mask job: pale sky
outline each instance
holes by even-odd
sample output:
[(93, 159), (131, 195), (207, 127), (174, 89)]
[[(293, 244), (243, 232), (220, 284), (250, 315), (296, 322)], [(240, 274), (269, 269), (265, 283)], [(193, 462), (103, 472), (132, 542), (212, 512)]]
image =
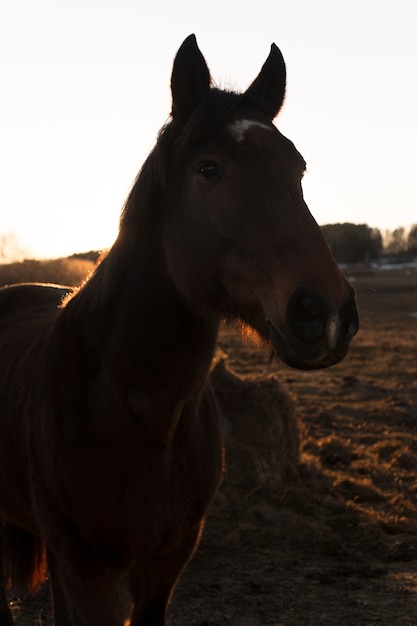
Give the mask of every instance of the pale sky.
[(51, 257), (110, 246), (116, 236), (120, 211), (131, 184), (170, 112), (169, 82), (173, 59), (181, 42), (194, 32), (217, 85), (244, 90), (257, 74), (275, 41), (286, 59), (288, 78), (286, 103), (275, 124), (294, 142), (307, 161), (308, 172), (303, 183), (306, 201), (319, 224), (342, 222), (368, 223), (383, 230), (417, 223), (417, 0), (278, 0), (247, 3), (235, 0), (212, 0), (207, 3), (185, 0), (170, 2), (135, 0), (1, 0), (0, 15), (0, 235), (13, 232), (32, 256)]

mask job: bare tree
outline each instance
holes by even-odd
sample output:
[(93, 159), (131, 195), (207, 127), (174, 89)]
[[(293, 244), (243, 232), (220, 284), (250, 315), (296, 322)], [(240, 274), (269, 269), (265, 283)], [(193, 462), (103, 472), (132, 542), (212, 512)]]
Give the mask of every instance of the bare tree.
[(410, 255), (417, 256), (417, 224), (413, 224), (415, 225), (412, 225), (408, 234), (407, 241), (407, 250)]
[(407, 241), (406, 232), (404, 227), (399, 227), (392, 231), (387, 231), (385, 234), (385, 240), (384, 253), (394, 255), (404, 254), (407, 249)]

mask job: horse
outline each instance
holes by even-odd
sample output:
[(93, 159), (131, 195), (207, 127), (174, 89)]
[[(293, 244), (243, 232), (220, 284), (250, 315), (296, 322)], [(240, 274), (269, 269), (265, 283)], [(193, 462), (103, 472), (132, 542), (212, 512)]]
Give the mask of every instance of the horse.
[[(107, 255), (83, 284), (76, 288), (39, 284), (10, 285), (0, 289), (0, 496), (2, 583), (0, 595), (0, 621), (3, 626), (13, 625), (6, 597), (7, 585), (25, 585), (32, 590), (47, 576), (50, 583), (55, 626), (121, 626), (126, 618), (132, 626), (164, 626), (173, 589), (197, 548), (208, 509), (224, 474), (224, 453), (219, 417), (209, 377), (219, 326), (224, 320), (249, 326), (287, 365), (301, 369), (327, 368), (343, 359), (359, 326), (354, 290), (340, 271), (303, 198), (301, 183), (306, 163), (291, 141), (282, 135), (273, 122), (283, 103), (287, 75), (282, 54), (274, 43), (257, 77), (243, 93), (216, 88), (193, 34), (184, 41), (174, 59), (171, 80), (172, 112), (133, 184), (122, 211), (118, 236)], [(131, 599), (129, 610), (120, 595), (120, 579), (126, 580)]]

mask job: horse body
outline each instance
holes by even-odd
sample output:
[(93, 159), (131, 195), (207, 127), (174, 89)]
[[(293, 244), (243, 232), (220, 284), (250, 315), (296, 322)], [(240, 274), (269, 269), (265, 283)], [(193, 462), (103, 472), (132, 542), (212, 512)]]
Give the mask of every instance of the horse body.
[[(220, 429), (210, 389), (203, 387), (217, 334), (186, 315), (181, 304), (180, 316), (176, 315), (174, 299), (159, 299), (160, 315), (147, 316), (147, 297), (141, 297), (140, 286), (129, 300), (132, 324), (128, 314), (119, 320), (112, 303), (85, 314), (94, 279), (86, 292), (80, 292), (62, 309), (58, 309), (61, 291), (51, 300), (48, 292), (47, 305), (28, 307), (19, 314), (28, 326), (28, 312), (41, 321), (28, 352), (27, 336), (12, 346), (15, 367), (20, 352), (23, 365), (33, 371), (22, 371), (15, 382), (30, 381), (29, 393), (10, 415), (10, 426), (2, 440), (11, 453), (2, 450), (2, 458), (9, 468), (1, 491), (5, 506), (1, 513), (3, 518), (43, 537), (50, 552), (63, 569), (57, 573), (57, 580), (62, 580), (66, 590), (71, 589), (72, 580), (66, 581), (80, 566), (87, 580), (90, 568), (102, 570), (91, 575), (97, 580), (98, 598), (95, 603), (91, 590), (85, 603), (93, 608), (84, 623), (111, 624), (121, 623), (119, 600), (112, 594), (104, 596), (100, 577), (112, 579), (114, 589), (121, 569), (129, 569), (139, 556), (146, 573), (148, 555), (158, 555), (164, 571), (178, 549), (180, 554), (164, 591), (164, 606), (174, 583), (194, 548), (202, 521), (220, 478), (222, 462)], [(165, 352), (155, 355), (155, 336), (162, 342)], [(18, 287), (15, 291), (31, 290), (35, 301), (41, 296), (30, 287)], [(146, 587), (140, 588), (140, 596), (146, 606)], [(10, 328), (16, 330), (16, 318), (9, 317)], [(197, 358), (195, 346), (199, 346), (205, 359)], [(81, 590), (75, 588), (72, 592), (75, 598), (82, 598)], [(111, 327), (111, 336), (102, 336), (102, 329)], [(172, 375), (173, 360), (177, 365), (175, 379)], [(170, 313), (169, 326), (165, 323), (167, 309)], [(148, 623), (157, 623), (153, 614)], [(141, 571), (140, 578), (149, 576)]]
[[(97, 317), (104, 317), (112, 330), (111, 337), (101, 337), (99, 318), (94, 320), (99, 329), (89, 345), (88, 330), (73, 324), (78, 302), (76, 297), (62, 311), (57, 323), (60, 342), (55, 342), (49, 356), (47, 373), (49, 406), (34, 421), (32, 449), (40, 475), (49, 477), (34, 498), (37, 503), (48, 490), (53, 498), (59, 497), (61, 510), (74, 522), (87, 546), (103, 549), (101, 557), (124, 565), (130, 562), (135, 554), (162, 549), (166, 534), (190, 523), (194, 532), (218, 482), (221, 464), (217, 416), (212, 410), (210, 394), (202, 387), (207, 370), (195, 358), (195, 348), (187, 360), (187, 338), (177, 334), (171, 308), (170, 326), (165, 325), (165, 332), (157, 318), (141, 323), (141, 307), (131, 306), (134, 328), (125, 317), (121, 320), (116, 320), (106, 306)], [(189, 510), (195, 488), (193, 480), (201, 487), (200, 496), (204, 504), (195, 501), (196, 513)], [(153, 341), (164, 339), (162, 346), (168, 353), (155, 355)], [(189, 334), (188, 340), (203, 346), (201, 333)], [(217, 469), (206, 476), (205, 462)], [(91, 485), (102, 485), (91, 498)], [(174, 380), (172, 376), (173, 359), (178, 365)], [(88, 345), (85, 355), (79, 351), (80, 344)], [(39, 431), (47, 433), (45, 439), (39, 438)], [(55, 442), (55, 450), (51, 452), (50, 439)], [(42, 519), (43, 504), (36, 518)], [(97, 449), (102, 463), (97, 463)], [(124, 519), (121, 532), (119, 519)]]
[[(147, 579), (147, 556), (156, 555), (170, 582), (161, 581), (164, 607), (173, 585), (194, 548), (204, 516), (220, 479), (222, 463), (221, 440), (218, 418), (209, 387), (204, 386), (216, 338), (217, 328), (196, 318), (166, 286), (151, 295), (139, 285), (120, 285), (120, 292), (129, 294), (125, 315), (120, 318), (120, 296), (119, 292), (102, 305), (90, 301), (90, 294), (101, 277), (99, 272), (88, 285), (59, 309), (63, 291), (31, 285), (0, 290), (0, 309), (5, 311), (1, 298), (25, 303), (25, 307), (9, 307), (19, 312), (6, 316), (1, 335), (10, 353), (10, 377), (3, 376), (2, 398), (21, 398), (12, 411), (3, 414), (9, 420), (8, 429), (3, 431), (1, 457), (8, 474), (2, 474), (0, 513), (3, 519), (42, 536), (57, 567), (56, 579), (64, 583), (66, 591), (92, 609), (81, 623), (116, 624), (122, 620), (118, 597), (103, 591), (110, 578), (113, 591), (121, 569), (131, 569), (139, 554), (142, 571), (136, 577)], [(89, 589), (87, 600), (67, 579), (80, 567), (87, 581), (91, 576), (96, 579), (98, 599)], [(55, 588), (56, 604), (65, 606), (64, 592)], [(148, 600), (144, 583), (139, 590), (144, 612)], [(164, 350), (155, 352), (155, 338)], [(148, 623), (158, 623), (153, 613)], [(16, 337), (21, 322), (23, 335)], [(21, 389), (24, 380), (29, 389)], [(176, 363), (175, 378), (171, 373)]]
[[(25, 417), (30, 400), (28, 396), (28, 381), (33, 381), (29, 388), (36, 388), (39, 372), (39, 366), (43, 366), (43, 355), (45, 348), (45, 338), (50, 335), (52, 323), (58, 312), (57, 306), (63, 291), (43, 286), (21, 285), (0, 289), (0, 352), (2, 356), (1, 377), (1, 419), (0, 456), (1, 460), (0, 485), (0, 514), (2, 519), (17, 523), (28, 530), (35, 531), (36, 525), (30, 510), (29, 460), (27, 445), (27, 423)], [(55, 298), (57, 290), (60, 296)]]
[[(53, 595), (55, 626), (121, 626), (124, 616), (117, 585), (122, 571), (129, 571), (133, 608), (130, 622), (135, 626), (164, 626), (167, 604), (181, 572), (195, 550), (208, 508), (221, 478), (223, 465), (219, 420), (208, 377), (221, 318), (246, 322), (289, 364), (299, 368), (326, 367), (342, 359), (358, 326), (353, 291), (339, 271), (302, 197), (300, 183), (305, 163), (290, 141), (283, 137), (271, 122), (281, 106), (285, 89), (285, 65), (275, 46), (258, 77), (243, 95), (210, 88), (210, 74), (193, 36), (185, 41), (176, 58), (172, 76), (172, 121), (165, 127), (133, 187), (123, 211), (118, 238), (109, 253), (83, 287), (76, 291), (51, 286), (29, 285), (0, 289), (0, 398), (2, 435), (0, 441), (0, 517), (5, 521), (4, 542), (7, 554), (10, 527), (31, 536), (39, 558), (32, 558), (22, 576), (29, 583), (42, 563), (39, 547), (45, 545)], [(0, 598), (0, 620), (12, 624), (4, 593)]]

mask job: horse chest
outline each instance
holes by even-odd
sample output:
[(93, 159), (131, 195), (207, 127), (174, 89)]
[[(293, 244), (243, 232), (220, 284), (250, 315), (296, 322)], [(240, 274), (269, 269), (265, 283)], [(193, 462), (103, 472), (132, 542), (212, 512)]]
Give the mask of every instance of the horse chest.
[[(83, 511), (77, 523), (86, 542), (110, 564), (122, 566), (139, 555), (168, 552), (181, 543), (181, 538), (200, 526), (219, 483), (221, 472), (221, 452), (216, 450), (215, 455), (219, 457), (215, 466), (208, 468), (193, 461), (180, 464), (174, 454), (170, 465), (166, 466), (165, 455), (161, 454), (160, 458), (154, 456), (152, 464), (138, 463), (137, 470), (109, 483), (106, 494), (97, 499), (92, 507)], [(91, 525), (92, 518), (97, 520)]]
[[(208, 402), (203, 402), (199, 415), (174, 415), (165, 429), (154, 431), (160, 435), (155, 439), (150, 439), (146, 424), (132, 420), (127, 431), (100, 440), (90, 432), (91, 445), (82, 447), (89, 452), (72, 458), (69, 452), (65, 474), (60, 477), (57, 469), (54, 489), (62, 507), (73, 520), (85, 542), (110, 562), (123, 564), (139, 553), (166, 551), (177, 544), (183, 534), (199, 527), (219, 483), (222, 470), (222, 445), (217, 413)], [(61, 456), (61, 469), (66, 465)]]

